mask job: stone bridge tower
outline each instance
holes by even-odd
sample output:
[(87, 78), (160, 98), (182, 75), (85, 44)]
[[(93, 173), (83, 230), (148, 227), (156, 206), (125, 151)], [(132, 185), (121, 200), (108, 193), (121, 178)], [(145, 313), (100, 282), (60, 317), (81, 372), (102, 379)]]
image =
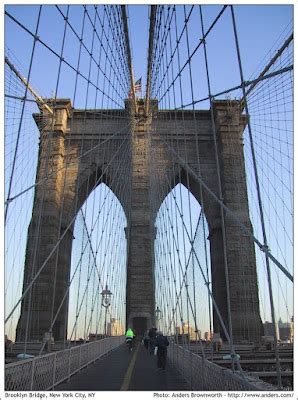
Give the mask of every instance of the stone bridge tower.
[[(53, 330), (54, 341), (64, 340), (66, 334), (67, 322), (68, 298), (64, 298), (69, 281), (74, 220), (75, 216), (97, 182), (105, 182), (118, 198), (122, 205), (128, 221), (127, 231), (128, 243), (126, 318), (128, 324), (133, 326), (138, 332), (142, 332), (154, 323), (155, 296), (153, 248), (154, 244), (154, 220), (159, 208), (153, 209), (150, 203), (150, 174), (149, 151), (159, 152), (159, 164), (154, 167), (159, 169), (160, 187), (165, 187), (156, 203), (161, 204), (171, 188), (177, 184), (178, 174), (186, 182), (186, 172), (178, 157), (175, 161), (175, 167), (162, 138), (175, 133), (174, 149), (183, 159), (185, 155), (197, 174), (197, 157), (194, 146), (196, 135), (200, 148), (200, 172), (202, 179), (214, 193), (218, 195), (213, 137), (210, 111), (158, 111), (157, 102), (151, 100), (151, 108), (155, 116), (152, 120), (146, 115), (143, 99), (138, 100), (135, 114), (131, 113), (131, 102), (126, 101), (126, 110), (75, 110), (68, 99), (55, 100), (53, 123), (46, 123), (45, 112), (34, 117), (41, 131), (38, 168), (36, 181), (47, 178), (44, 185), (36, 187), (32, 218), (28, 231), (23, 291), (39, 269), (43, 267), (29, 295), (24, 298), (17, 328), (17, 340), (22, 341), (28, 326), (28, 340), (40, 340), (49, 329), (52, 314), (59, 311)], [(236, 223), (226, 215), (227, 255), (229, 274), (233, 331), (236, 342), (244, 339), (259, 338), (262, 330), (260, 318), (254, 244), (250, 236), (244, 234)], [(247, 227), (252, 231), (249, 215), (245, 175), (242, 136), (246, 121), (241, 114), (238, 102), (215, 101), (213, 105), (215, 116), (224, 202)], [(201, 191), (195, 176), (188, 176), (190, 191), (201, 204), (201, 193), (204, 198), (204, 208), (208, 224), (211, 253), (212, 283), (213, 293), (227, 327), (227, 305), (223, 255), (223, 246), (219, 204), (205, 190)], [(123, 174), (119, 149), (126, 141), (131, 150), (131, 166)], [(131, 198), (124, 198), (113, 178), (120, 174), (124, 184), (131, 185)], [(224, 333), (214, 312), (214, 331)], [(187, 140), (187, 146), (179, 147), (179, 143), (183, 140), (182, 129)], [(108, 163), (112, 164), (107, 173), (105, 167)], [(60, 243), (56, 248), (57, 239), (62, 236)], [(177, 134), (177, 128), (181, 127), (181, 135)], [(48, 152), (51, 148), (50, 158)]]

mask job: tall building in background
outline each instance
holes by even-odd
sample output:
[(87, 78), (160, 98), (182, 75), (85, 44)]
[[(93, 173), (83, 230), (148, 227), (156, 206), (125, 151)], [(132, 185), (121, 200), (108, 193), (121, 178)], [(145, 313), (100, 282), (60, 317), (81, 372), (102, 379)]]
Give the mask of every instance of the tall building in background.
[(107, 325), (107, 335), (110, 336), (120, 336), (125, 334), (123, 325), (120, 320), (114, 319), (116, 318), (111, 318), (111, 320)]
[(196, 335), (196, 333), (195, 328), (191, 326), (187, 323), (183, 323), (182, 325), (181, 334), (182, 332), (186, 335), (189, 334), (189, 339), (194, 341), (200, 339), (201, 337), (201, 333), (200, 329)]
[[(281, 317), (279, 320), (277, 324), (276, 325), (276, 333), (278, 340), (280, 340), (284, 342), (292, 342), (293, 340), (293, 318), (292, 316), (290, 324), (289, 322), (282, 322)], [(263, 323), (264, 329), (264, 335), (267, 336), (273, 336), (274, 334), (274, 330), (272, 322), (265, 321), (264, 325)]]

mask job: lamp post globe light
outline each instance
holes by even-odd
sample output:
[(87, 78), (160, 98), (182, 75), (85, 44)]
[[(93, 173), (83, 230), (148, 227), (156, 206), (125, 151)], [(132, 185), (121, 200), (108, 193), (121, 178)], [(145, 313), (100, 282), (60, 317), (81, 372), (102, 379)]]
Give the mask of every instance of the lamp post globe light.
[(112, 293), (108, 288), (108, 287), (107, 283), (105, 289), (101, 292), (102, 300), (102, 305), (105, 309), (105, 319), (104, 326), (105, 326), (104, 330), (105, 338), (107, 335), (107, 310), (111, 303), (111, 299)]

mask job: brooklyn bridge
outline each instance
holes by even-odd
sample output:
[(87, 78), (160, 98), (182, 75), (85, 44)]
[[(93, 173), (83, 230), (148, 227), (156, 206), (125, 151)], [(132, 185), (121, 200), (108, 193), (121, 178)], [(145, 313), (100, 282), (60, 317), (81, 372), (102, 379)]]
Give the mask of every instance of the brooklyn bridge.
[[(5, 391), (91, 390), (182, 391), (262, 391), (293, 390), (293, 339), (294, 335), (293, 292), (293, 6), (289, 5), (65, 5), (6, 5), (5, 10), (5, 385)], [(153, 327), (168, 338), (166, 371), (157, 370), (157, 358), (147, 348), (148, 330)], [(129, 327), (135, 332), (132, 351), (126, 347), (125, 333)]]

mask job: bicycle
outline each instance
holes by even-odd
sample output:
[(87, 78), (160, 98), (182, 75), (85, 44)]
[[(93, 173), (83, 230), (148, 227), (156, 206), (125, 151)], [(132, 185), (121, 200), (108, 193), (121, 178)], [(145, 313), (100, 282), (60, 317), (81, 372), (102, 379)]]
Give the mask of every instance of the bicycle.
[(131, 352), (133, 348), (133, 338), (129, 337), (127, 337), (126, 340), (126, 344), (128, 348), (128, 351)]

